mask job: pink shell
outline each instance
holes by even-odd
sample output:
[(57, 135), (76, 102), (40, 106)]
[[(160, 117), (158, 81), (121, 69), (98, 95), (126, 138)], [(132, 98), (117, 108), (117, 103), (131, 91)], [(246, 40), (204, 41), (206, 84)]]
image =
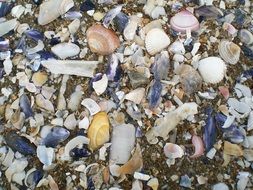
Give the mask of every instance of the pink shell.
[(199, 22), (195, 16), (190, 12), (186, 10), (185, 10), (178, 13), (170, 19), (170, 24), (172, 29), (178, 32), (182, 32), (184, 33), (187, 31), (185, 30), (197, 31), (199, 28)]
[(193, 158), (196, 158), (204, 154), (204, 148), (203, 139), (202, 141), (201, 137), (194, 135), (193, 134), (192, 141), (193, 146), (194, 144), (195, 149), (195, 153), (191, 156), (189, 157)]
[(223, 86), (219, 86), (218, 88), (220, 93), (222, 94), (225, 99), (228, 99), (229, 97), (229, 91), (228, 87)]

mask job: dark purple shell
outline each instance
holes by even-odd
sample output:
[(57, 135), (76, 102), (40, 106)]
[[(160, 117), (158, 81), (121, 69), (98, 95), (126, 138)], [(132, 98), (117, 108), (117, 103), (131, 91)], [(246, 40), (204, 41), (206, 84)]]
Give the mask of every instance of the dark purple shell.
[(9, 40), (7, 40), (3, 38), (0, 37), (0, 51), (7, 51), (9, 48)]
[(65, 18), (69, 20), (79, 19), (83, 16), (82, 15), (80, 12), (76, 11), (69, 11), (64, 15), (64, 19)]
[(242, 51), (246, 57), (250, 59), (251, 60), (253, 60), (253, 50), (246, 46), (247, 45), (242, 45), (241, 47)]
[(218, 18), (218, 17), (222, 16), (220, 11), (214, 6), (212, 5), (208, 6), (204, 5), (204, 6), (199, 7), (195, 9), (195, 14), (200, 17), (209, 18)]
[(113, 20), (118, 31), (122, 33), (127, 25), (129, 21), (129, 19), (127, 15), (121, 12), (120, 13), (116, 15), (116, 16)]
[(0, 18), (5, 16), (10, 13), (13, 6), (13, 3), (3, 2), (0, 1)]
[(154, 75), (154, 78), (157, 80), (162, 80), (167, 78), (165, 77), (167, 77), (170, 65), (169, 64), (169, 58), (166, 56), (162, 54), (159, 54), (155, 56), (155, 60), (153, 65), (152, 66), (152, 71)]
[(149, 95), (148, 100), (149, 98), (149, 107), (152, 109), (158, 106), (159, 101), (161, 97), (162, 88), (162, 84), (161, 84), (160, 80), (155, 80), (153, 84), (150, 88)]
[(48, 147), (53, 147), (53, 148), (57, 146), (57, 145), (65, 140), (69, 137), (70, 133), (68, 130), (62, 127), (56, 127), (58, 126), (54, 127), (53, 127), (48, 135), (43, 139), (42, 140), (42, 144)]
[(212, 117), (213, 110), (210, 106), (206, 111), (208, 116), (206, 120), (206, 124), (204, 128), (204, 133), (203, 137), (205, 148), (205, 149), (207, 152), (212, 148), (215, 143), (217, 134), (217, 129), (215, 124), (215, 120), (213, 116)]
[(31, 106), (30, 102), (26, 94), (25, 94), (21, 95), (21, 96), (19, 100), (19, 103), (21, 110), (25, 115), (25, 118), (28, 118), (33, 116), (34, 114), (32, 109)]
[(35, 41), (41, 40), (42, 42), (44, 38), (44, 34), (39, 31), (35, 29), (29, 29), (31, 30), (27, 30), (24, 32), (27, 37)]
[(55, 59), (56, 58), (54, 54), (48, 51), (38, 51), (40, 52), (36, 52), (40, 55), (40, 59), (42, 60)]
[(93, 2), (90, 0), (86, 0), (82, 3), (81, 4), (80, 9), (83, 13), (84, 12), (92, 10), (95, 10), (95, 6)]
[(107, 75), (109, 81), (118, 82), (120, 80), (122, 72), (122, 67), (121, 69), (120, 63), (118, 57), (114, 54), (113, 54), (109, 56), (108, 61), (108, 66), (106, 71), (106, 75)]
[(80, 148), (76, 147), (70, 151), (70, 156), (76, 159), (90, 156), (92, 154), (85, 148)]

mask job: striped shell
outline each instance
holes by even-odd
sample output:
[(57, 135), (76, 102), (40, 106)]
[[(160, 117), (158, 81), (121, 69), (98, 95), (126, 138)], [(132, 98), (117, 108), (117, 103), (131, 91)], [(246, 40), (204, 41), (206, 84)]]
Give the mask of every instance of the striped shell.
[(113, 31), (106, 28), (101, 25), (99, 25), (97, 24), (90, 27), (87, 31), (87, 40), (90, 48), (92, 52), (97, 53), (101, 55), (108, 55), (112, 53), (120, 46), (120, 42), (118, 37), (117, 36)]
[(220, 82), (224, 77), (226, 70), (226, 66), (224, 62), (221, 58), (217, 57), (208, 57), (199, 61), (199, 64), (198, 69), (202, 77), (205, 82), (214, 84)]
[(95, 150), (100, 147), (105, 143), (109, 141), (109, 121), (106, 112), (98, 112), (94, 117), (88, 129), (88, 137), (90, 140), (89, 148), (92, 150)]
[(145, 40), (145, 45), (147, 50), (150, 55), (156, 55), (154, 54), (158, 53), (168, 46), (169, 46), (170, 42), (170, 39), (166, 33), (162, 30), (158, 28), (155, 28), (151, 30), (147, 33)]
[(222, 40), (220, 43), (218, 48), (220, 56), (222, 57), (225, 62), (232, 64), (236, 64), (239, 60), (240, 56), (240, 52), (241, 50), (239, 46), (232, 42), (226, 40)]

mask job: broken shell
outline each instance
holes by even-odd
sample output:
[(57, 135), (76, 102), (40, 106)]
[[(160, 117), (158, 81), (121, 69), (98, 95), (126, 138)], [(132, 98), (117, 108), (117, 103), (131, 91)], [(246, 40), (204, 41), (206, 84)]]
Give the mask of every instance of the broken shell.
[(106, 113), (104, 112), (98, 112), (94, 117), (89, 128), (88, 129), (88, 137), (90, 140), (89, 148), (92, 150), (95, 150), (101, 146), (105, 143), (109, 141), (110, 136), (109, 135), (109, 121)]
[(199, 28), (199, 22), (195, 16), (190, 12), (186, 10), (185, 10), (178, 13), (170, 19), (170, 24), (172, 29), (178, 32), (186, 33), (187, 30), (193, 31), (197, 31)]
[(226, 66), (223, 60), (218, 57), (208, 57), (199, 61), (199, 64), (198, 69), (202, 77), (205, 82), (214, 84), (220, 82), (224, 77), (226, 70)]
[(58, 44), (52, 47), (51, 50), (53, 53), (61, 59), (66, 59), (66, 58), (75, 56), (79, 54), (80, 50), (79, 46), (75, 45), (77, 44), (71, 43), (61, 43), (59, 44)]
[(243, 29), (239, 31), (238, 36), (240, 38), (241, 42), (242, 42), (247, 45), (249, 45), (253, 43), (253, 35), (250, 31), (246, 29)]
[(177, 158), (181, 158), (184, 154), (184, 151), (181, 146), (180, 146), (176, 144), (170, 143), (166, 143), (164, 147), (164, 150), (165, 156), (171, 159)]
[(43, 176), (43, 172), (40, 170), (38, 170), (34, 168), (30, 169), (28, 172), (27, 170), (26, 176), (24, 180), (25, 185), (30, 188), (32, 189), (36, 188), (35, 187), (42, 178)]
[(202, 140), (201, 137), (194, 135), (193, 134), (192, 140), (192, 144), (193, 144), (195, 148), (195, 153), (190, 157), (192, 158), (196, 158), (204, 154), (204, 145)]
[(106, 74), (104, 74), (101, 79), (93, 82), (92, 85), (92, 86), (95, 91), (97, 95), (101, 95), (102, 94), (106, 91), (108, 84), (108, 79)]
[(29, 99), (26, 94), (22, 94), (19, 100), (19, 105), (21, 109), (21, 111), (25, 114), (25, 118), (28, 118), (34, 115), (33, 111), (31, 107), (31, 105)]
[(100, 111), (101, 109), (97, 103), (92, 99), (91, 98), (88, 98), (84, 99), (81, 103), (81, 105), (85, 106), (89, 111), (90, 113), (90, 115), (94, 115)]
[(15, 111), (16, 112), (12, 114), (11, 119), (12, 120), (10, 120), (12, 124), (15, 128), (20, 129), (22, 128), (25, 120), (25, 114), (21, 112), (20, 113), (20, 109), (18, 109)]
[(112, 53), (120, 46), (120, 42), (118, 37), (117, 36), (113, 31), (106, 28), (101, 25), (97, 25), (99, 24), (91, 26), (89, 29), (88, 29), (86, 34), (87, 36), (87, 40), (90, 48), (92, 52), (97, 53), (103, 55), (108, 55)]
[(180, 41), (178, 40), (174, 42), (170, 45), (169, 50), (171, 52), (174, 54), (180, 54), (184, 55), (185, 53), (185, 49), (184, 44)]
[(238, 156), (242, 156), (243, 155), (243, 151), (242, 149), (239, 145), (230, 143), (231, 142), (225, 141), (224, 144), (224, 153), (228, 155)]
[(128, 100), (132, 101), (137, 104), (140, 104), (145, 94), (145, 88), (138, 88), (134, 90), (125, 95), (125, 99)]
[(145, 40), (145, 45), (147, 50), (150, 55), (153, 55), (161, 51), (168, 46), (169, 46), (170, 42), (170, 38), (169, 37), (163, 30), (158, 28), (155, 28), (151, 30), (147, 33)]
[(45, 82), (46, 84), (46, 82), (48, 78), (47, 73), (42, 71), (40, 71), (35, 73), (34, 73), (32, 77), (32, 80), (36, 87), (37, 86), (42, 86)]
[(226, 40), (222, 40), (219, 45), (218, 47), (220, 56), (222, 57), (225, 62), (232, 64), (236, 64), (239, 60), (240, 56), (240, 52), (241, 50), (239, 46), (232, 42), (230, 42)]

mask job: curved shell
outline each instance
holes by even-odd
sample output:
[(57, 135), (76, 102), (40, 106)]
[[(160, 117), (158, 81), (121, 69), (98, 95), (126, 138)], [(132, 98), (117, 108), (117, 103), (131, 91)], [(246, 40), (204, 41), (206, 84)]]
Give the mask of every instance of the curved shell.
[(226, 70), (226, 66), (224, 62), (221, 58), (217, 57), (208, 57), (199, 61), (199, 64), (198, 69), (202, 77), (205, 82), (214, 84), (220, 82), (224, 77)]
[(238, 36), (242, 43), (246, 44), (247, 45), (253, 44), (253, 35), (250, 31), (246, 29), (243, 29), (239, 31)]
[(232, 64), (236, 64), (239, 60), (240, 56), (240, 52), (241, 50), (239, 46), (232, 42), (226, 41), (228, 40), (224, 40), (220, 42), (219, 47), (218, 46), (220, 56), (222, 57), (225, 62)]
[(161, 51), (168, 46), (169, 46), (170, 42), (170, 39), (166, 33), (162, 30), (158, 28), (155, 28), (151, 30), (147, 33), (145, 40), (145, 45), (147, 50), (150, 55), (153, 55)]
[(171, 159), (180, 158), (184, 155), (184, 151), (183, 148), (176, 144), (170, 143), (166, 143), (164, 147), (164, 150), (165, 156)]
[(92, 52), (97, 53), (101, 55), (108, 55), (112, 53), (120, 46), (120, 42), (118, 37), (117, 36), (113, 31), (106, 28), (101, 25), (99, 25), (97, 24), (90, 27), (87, 31), (87, 40), (90, 48)]
[(80, 50), (79, 46), (73, 43), (61, 43), (56, 45), (51, 48), (51, 51), (61, 59), (66, 59), (66, 58), (75, 56), (79, 54)]
[(185, 30), (196, 31), (199, 29), (199, 22), (195, 16), (193, 14), (186, 10), (185, 10), (183, 11), (182, 11), (173, 16), (170, 20), (170, 24), (172, 29), (178, 32), (186, 33), (185, 32), (187, 31)]
[(194, 144), (195, 150), (194, 154), (189, 157), (193, 158), (196, 158), (204, 154), (204, 144), (202, 139), (201, 138), (201, 137), (194, 135), (193, 134), (192, 141), (193, 146)]
[(105, 143), (109, 141), (109, 121), (106, 112), (98, 112), (94, 117), (89, 128), (88, 129), (88, 137), (90, 140), (89, 148), (92, 150), (95, 150), (101, 146)]

